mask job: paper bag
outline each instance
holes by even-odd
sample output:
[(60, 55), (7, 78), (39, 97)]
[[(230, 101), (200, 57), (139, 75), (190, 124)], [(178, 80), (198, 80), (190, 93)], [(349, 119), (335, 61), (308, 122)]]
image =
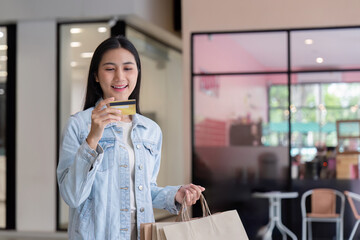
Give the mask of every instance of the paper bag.
[(141, 224), (140, 225), (140, 240), (152, 240), (152, 223), (143, 223)]
[(157, 223), (153, 223), (152, 226), (152, 236), (151, 240), (167, 240), (165, 236), (163, 228), (166, 226), (175, 225), (173, 224), (177, 224), (180, 222), (159, 222)]
[(219, 213), (201, 218), (179, 223), (172, 225), (164, 226), (163, 230), (167, 240), (232, 240), (248, 240), (248, 238), (239, 216), (236, 210), (232, 210), (220, 213)]

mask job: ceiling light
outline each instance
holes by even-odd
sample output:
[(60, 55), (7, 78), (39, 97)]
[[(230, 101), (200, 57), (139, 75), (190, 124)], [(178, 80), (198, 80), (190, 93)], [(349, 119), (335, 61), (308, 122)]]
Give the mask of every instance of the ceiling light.
[(8, 57), (7, 59), (7, 56), (0, 56), (0, 61), (7, 61)]
[(309, 45), (313, 44), (313, 40), (311, 39), (307, 39), (303, 42), (305, 42), (305, 44)]
[(70, 33), (75, 34), (81, 33), (82, 31), (82, 29), (80, 28), (71, 28), (70, 31)]
[(78, 66), (78, 63), (74, 61), (73, 61), (70, 63), (71, 67), (74, 67)]
[(8, 48), (8, 46), (6, 45), (0, 45), (0, 50), (7, 50)]
[(1, 39), (4, 35), (4, 33), (0, 31), (0, 37)]
[(316, 62), (320, 64), (321, 63), (323, 63), (324, 59), (320, 57), (318, 57), (317, 59), (316, 57)]
[(0, 71), (0, 77), (7, 77), (7, 72), (5, 71)]
[(84, 58), (91, 58), (93, 56), (93, 52), (83, 52), (82, 54), (81, 52), (81, 57)]
[(71, 42), (70, 45), (72, 47), (80, 47), (81, 46), (81, 42)]
[(99, 33), (103, 33), (107, 32), (107, 28), (105, 27), (99, 27), (98, 30)]

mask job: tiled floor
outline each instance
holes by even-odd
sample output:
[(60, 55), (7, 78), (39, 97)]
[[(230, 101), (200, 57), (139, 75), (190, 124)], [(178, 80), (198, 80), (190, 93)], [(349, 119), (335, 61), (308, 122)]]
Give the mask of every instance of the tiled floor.
[(64, 233), (45, 233), (23, 232), (5, 231), (0, 231), (0, 240), (48, 240), (65, 240), (67, 239), (67, 235), (64, 231)]

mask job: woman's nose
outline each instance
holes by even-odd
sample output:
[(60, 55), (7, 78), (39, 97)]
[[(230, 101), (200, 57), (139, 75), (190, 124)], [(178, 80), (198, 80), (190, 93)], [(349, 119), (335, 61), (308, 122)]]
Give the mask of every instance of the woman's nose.
[(115, 75), (116, 79), (121, 80), (122, 80), (124, 76), (124, 72), (120, 69), (117, 70)]

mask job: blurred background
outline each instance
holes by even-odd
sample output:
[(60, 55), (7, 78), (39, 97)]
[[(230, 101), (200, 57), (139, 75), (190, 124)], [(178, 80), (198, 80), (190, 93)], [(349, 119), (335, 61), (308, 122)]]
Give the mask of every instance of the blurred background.
[[(206, 186), (205, 195), (213, 212), (237, 209), (250, 239), (255, 239), (259, 229), (268, 222), (268, 202), (263, 199), (253, 199), (252, 194), (259, 191), (294, 191), (300, 194), (311, 188), (324, 187), (360, 192), (359, 176), (360, 128), (359, 98), (360, 82), (360, 20), (358, 16), (360, 2), (355, 0), (344, 2), (330, 0), (291, 2), (284, 0), (255, 1), (175, 0), (107, 0), (103, 1), (87, 0), (64, 1), (46, 0), (0, 0), (0, 229), (0, 236), (64, 237), (68, 221), (68, 208), (58, 195), (55, 172), (57, 163), (59, 141), (64, 124), (70, 115), (82, 110), (89, 63), (94, 50), (101, 41), (112, 35), (123, 34), (131, 40), (139, 51), (143, 67), (141, 101), (142, 113), (157, 122), (163, 130), (164, 138), (161, 168), (158, 179), (158, 185), (176, 185), (192, 182)], [(301, 237), (300, 197), (283, 202), (283, 221), (297, 236)], [(348, 207), (345, 212), (344, 236), (348, 236), (354, 223)], [(328, 239), (333, 230), (322, 231), (323, 226), (314, 225), (314, 235), (320, 239)], [(156, 209), (155, 216), (159, 221), (171, 216), (166, 212)], [(193, 215), (200, 215), (200, 209), (195, 205)]]

